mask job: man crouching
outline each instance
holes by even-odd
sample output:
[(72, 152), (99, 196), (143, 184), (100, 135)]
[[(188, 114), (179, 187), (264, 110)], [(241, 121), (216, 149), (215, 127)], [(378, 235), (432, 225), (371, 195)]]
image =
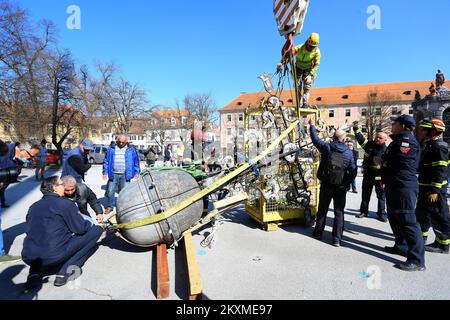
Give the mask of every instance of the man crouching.
[(42, 199), (33, 204), (30, 208), (26, 218), (26, 235), (23, 246), (22, 255), (23, 261), (30, 266), (30, 270), (25, 289), (29, 289), (42, 283), (42, 278), (45, 272), (54, 267), (58, 267), (59, 271), (54, 282), (55, 286), (64, 286), (69, 280), (73, 280), (81, 274), (81, 268), (88, 259), (95, 251), (97, 247), (96, 243), (103, 232), (102, 228), (87, 221), (79, 214), (77, 205), (64, 197), (64, 183), (57, 177), (51, 177), (43, 181), (41, 185), (41, 191), (44, 195)]

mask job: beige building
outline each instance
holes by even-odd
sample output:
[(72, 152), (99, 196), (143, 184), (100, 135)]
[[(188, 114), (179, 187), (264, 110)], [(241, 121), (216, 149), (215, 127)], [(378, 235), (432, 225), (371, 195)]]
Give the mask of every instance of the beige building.
[[(411, 105), (415, 99), (417, 91), (423, 96), (429, 92), (430, 81), (417, 81), (413, 82), (403, 82), (347, 86), (341, 87), (313, 88), (311, 92), (310, 102), (319, 108), (321, 117), (328, 126), (339, 127), (362, 119), (367, 113), (369, 97), (383, 96), (386, 92), (390, 97), (389, 106), (392, 115), (401, 114), (413, 114), (413, 109)], [(244, 133), (244, 113), (247, 108), (258, 108), (260, 100), (270, 96), (265, 92), (256, 92), (254, 93), (243, 93), (223, 108), (219, 110), (220, 114), (220, 126), (221, 130), (220, 137), (222, 152), (233, 149), (235, 139), (242, 140)], [(295, 102), (295, 95), (293, 91), (284, 91), (281, 96), (284, 106), (294, 106)], [(257, 117), (250, 117), (250, 128), (255, 128), (262, 120)]]

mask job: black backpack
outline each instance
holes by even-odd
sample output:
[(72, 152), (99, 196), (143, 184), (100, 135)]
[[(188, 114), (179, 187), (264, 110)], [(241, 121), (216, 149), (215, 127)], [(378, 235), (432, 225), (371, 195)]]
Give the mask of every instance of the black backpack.
[(343, 153), (335, 150), (330, 150), (327, 163), (324, 169), (325, 182), (330, 185), (343, 185), (345, 172), (344, 163), (344, 157)]

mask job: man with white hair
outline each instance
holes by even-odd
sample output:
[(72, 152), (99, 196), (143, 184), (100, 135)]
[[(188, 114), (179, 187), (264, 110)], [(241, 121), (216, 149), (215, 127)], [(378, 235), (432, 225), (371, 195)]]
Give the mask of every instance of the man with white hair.
[(333, 228), (333, 239), (332, 244), (336, 247), (340, 246), (343, 234), (344, 212), (346, 201), (347, 188), (351, 182), (356, 177), (357, 171), (357, 167), (352, 153), (348, 147), (344, 142), (346, 138), (346, 133), (342, 130), (335, 130), (332, 143), (326, 143), (319, 138), (312, 119), (309, 119), (311, 140), (321, 154), (321, 159), (318, 171), (318, 177), (321, 182), (319, 201), (319, 206), (317, 214), (316, 226), (312, 237), (321, 240), (325, 225), (327, 213), (332, 199), (333, 200), (335, 217)]
[(118, 136), (116, 146), (108, 148), (104, 162), (103, 169), (103, 179), (108, 181), (108, 189), (107, 191), (108, 205), (105, 211), (106, 215), (110, 214), (113, 210), (115, 206), (115, 194), (117, 190), (118, 194), (133, 178), (138, 178), (140, 171), (140, 166), (137, 152), (132, 148), (127, 147), (127, 142), (128, 138), (123, 134)]
[(64, 184), (64, 189), (65, 197), (70, 200), (76, 203), (80, 212), (85, 216), (90, 217), (88, 210), (88, 203), (95, 213), (97, 222), (100, 223), (103, 221), (103, 209), (94, 192), (86, 185), (81, 183), (77, 183), (74, 177), (70, 176), (66, 176), (61, 179)]

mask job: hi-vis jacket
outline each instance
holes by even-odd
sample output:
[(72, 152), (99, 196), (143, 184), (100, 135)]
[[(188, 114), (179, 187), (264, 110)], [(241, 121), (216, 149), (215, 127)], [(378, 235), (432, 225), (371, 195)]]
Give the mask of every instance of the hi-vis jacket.
[(297, 56), (296, 63), (297, 68), (302, 72), (306, 72), (308, 71), (317, 79), (317, 71), (319, 67), (321, 60), (321, 53), (319, 48), (317, 47), (311, 52), (306, 50), (305, 44), (303, 44), (296, 47), (295, 46), (296, 58)]

